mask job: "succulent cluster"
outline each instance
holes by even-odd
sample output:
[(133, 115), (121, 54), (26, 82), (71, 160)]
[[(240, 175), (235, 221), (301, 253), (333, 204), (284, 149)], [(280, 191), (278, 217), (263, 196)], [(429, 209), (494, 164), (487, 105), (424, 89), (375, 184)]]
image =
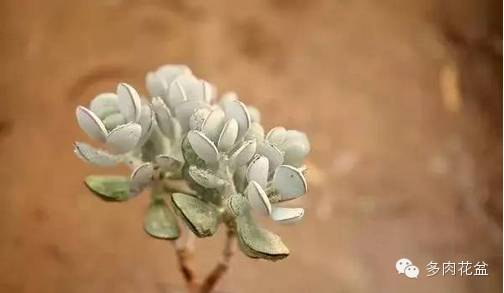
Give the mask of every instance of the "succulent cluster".
[(75, 142), (74, 152), (84, 161), (100, 166), (113, 166), (124, 162), (133, 170), (130, 176), (88, 176), (85, 181), (87, 187), (102, 198), (111, 201), (124, 201), (136, 196), (149, 187), (151, 191), (151, 201), (144, 220), (144, 229), (150, 235), (157, 238), (174, 240), (180, 236), (176, 214), (198, 238), (212, 236), (222, 223), (235, 233), (241, 250), (250, 257), (277, 260), (287, 256), (290, 252), (277, 235), (258, 226), (254, 219), (254, 215), (264, 214), (281, 223), (291, 223), (300, 220), (305, 212), (302, 208), (290, 208), (278, 206), (283, 202), (303, 196), (307, 189), (303, 162), (311, 147), (304, 133), (279, 127), (272, 128), (266, 135), (260, 123), (260, 114), (258, 110), (242, 103), (234, 92), (225, 93), (216, 102), (216, 88), (209, 83), (194, 76), (188, 67), (181, 65), (165, 65), (146, 75), (146, 85), (150, 97), (141, 97), (133, 87), (124, 83), (119, 84), (115, 93), (103, 93), (95, 97), (87, 108), (79, 105), (76, 110), (77, 122), (84, 132), (99, 143), (103, 143), (105, 149), (96, 148), (86, 143)]

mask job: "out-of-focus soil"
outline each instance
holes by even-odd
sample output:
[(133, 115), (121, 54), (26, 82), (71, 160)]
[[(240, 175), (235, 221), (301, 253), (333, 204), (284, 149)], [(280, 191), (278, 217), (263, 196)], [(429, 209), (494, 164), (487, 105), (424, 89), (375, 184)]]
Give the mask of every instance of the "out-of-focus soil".
[[(48, 1), (20, 0), (0, 2), (0, 88), (1, 92), (0, 141), (0, 186), (0, 292), (172, 292), (183, 285), (170, 243), (151, 239), (142, 230), (142, 216), (148, 201), (146, 196), (121, 204), (105, 203), (90, 195), (81, 182), (87, 174), (114, 172), (85, 165), (72, 154), (72, 141), (86, 139), (75, 122), (74, 109), (78, 104), (87, 104), (96, 93), (113, 89), (118, 81), (126, 81), (143, 90), (144, 72), (165, 63), (189, 64), (196, 74), (215, 83), (221, 90), (236, 90), (244, 100), (262, 110), (264, 124), (269, 128), (278, 125), (305, 131), (313, 142), (309, 160), (309, 194), (294, 204), (306, 207), (305, 221), (294, 226), (265, 225), (280, 234), (293, 253), (286, 260), (274, 263), (251, 260), (240, 254), (233, 261), (232, 269), (218, 286), (224, 292), (501, 292), (502, 240), (502, 57), (501, 2), (475, 1), (264, 0), (256, 1), (137, 1), (115, 0), (93, 1)], [(441, 263), (448, 261), (484, 261), (490, 265), (488, 277), (426, 277), (425, 266), (430, 260)], [(214, 264), (220, 252), (223, 234), (209, 240), (197, 241), (197, 269), (205, 273)], [(408, 257), (421, 268), (420, 279), (412, 280), (398, 276), (393, 265), (399, 257)]]

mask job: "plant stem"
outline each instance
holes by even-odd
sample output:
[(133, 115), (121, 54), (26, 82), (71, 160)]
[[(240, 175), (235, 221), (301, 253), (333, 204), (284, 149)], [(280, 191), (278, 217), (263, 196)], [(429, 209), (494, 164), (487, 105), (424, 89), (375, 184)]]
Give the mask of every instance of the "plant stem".
[(225, 244), (223, 252), (222, 259), (214, 268), (206, 278), (200, 288), (200, 293), (208, 293), (212, 291), (219, 280), (222, 278), (229, 268), (230, 261), (234, 253), (234, 246), (235, 232), (230, 229), (227, 231)]
[(197, 292), (198, 285), (196, 281), (196, 275), (194, 270), (191, 265), (190, 261), (193, 256), (193, 247), (192, 242), (190, 238), (192, 234), (186, 229), (186, 239), (185, 243), (181, 244), (179, 240), (173, 242), (176, 254), (179, 267), (187, 286), (189, 292)]
[(164, 182), (164, 186), (166, 191), (170, 193), (177, 193), (175, 192), (183, 193), (195, 196), (196, 195), (195, 191), (190, 188), (184, 180), (177, 180), (165, 179)]

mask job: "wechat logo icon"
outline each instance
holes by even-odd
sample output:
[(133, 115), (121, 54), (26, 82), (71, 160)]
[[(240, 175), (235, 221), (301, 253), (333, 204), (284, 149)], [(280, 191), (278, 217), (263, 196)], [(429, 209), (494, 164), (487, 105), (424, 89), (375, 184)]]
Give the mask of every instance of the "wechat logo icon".
[(395, 266), (397, 271), (399, 275), (404, 275), (408, 278), (413, 279), (417, 279), (418, 277), (420, 272), (418, 267), (412, 264), (412, 263), (409, 259), (405, 258), (402, 258), (397, 261)]

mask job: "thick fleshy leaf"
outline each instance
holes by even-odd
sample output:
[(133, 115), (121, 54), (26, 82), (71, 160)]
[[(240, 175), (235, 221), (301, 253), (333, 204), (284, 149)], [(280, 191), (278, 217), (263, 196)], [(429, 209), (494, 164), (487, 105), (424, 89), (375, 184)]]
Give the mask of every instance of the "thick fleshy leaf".
[(251, 122), (249, 114), (247, 108), (241, 101), (237, 100), (233, 100), (222, 105), (225, 113), (228, 118), (232, 118), (236, 120), (238, 124), (239, 128), (238, 135), (238, 139), (244, 137), (248, 130), (250, 126)]
[(119, 113), (118, 100), (116, 93), (102, 93), (98, 95), (91, 101), (89, 109), (101, 119), (103, 119), (108, 116), (112, 114)]
[(262, 188), (266, 188), (268, 179), (269, 169), (269, 160), (265, 157), (261, 155), (255, 155), (251, 162), (249, 164), (247, 170), (247, 179), (250, 183), (250, 181), (254, 181), (258, 183)]
[(107, 134), (107, 131), (102, 121), (92, 112), (88, 109), (82, 106), (78, 106), (76, 109), (76, 113), (77, 121), (80, 127), (88, 136), (102, 142), (105, 142)]
[(290, 252), (279, 236), (267, 230), (258, 227), (249, 213), (244, 213), (237, 217), (236, 220), (237, 231), (240, 249), (248, 256), (252, 258), (259, 258), (276, 261), (284, 258), (288, 256)]
[(285, 224), (298, 222), (299, 221), (303, 218), (304, 214), (304, 209), (302, 208), (290, 208), (278, 207), (274, 207), (271, 214), (271, 218), (276, 221), (280, 223), (285, 223)]
[(108, 131), (110, 131), (114, 129), (120, 125), (125, 124), (127, 123), (126, 118), (120, 113), (114, 113), (105, 117), (103, 120), (104, 125)]
[(227, 206), (230, 210), (235, 216), (239, 216), (250, 212), (250, 205), (247, 198), (240, 193), (236, 193), (236, 194), (231, 195), (228, 202), (227, 201)]
[(257, 153), (262, 155), (268, 158), (269, 162), (269, 171), (270, 173), (274, 172), (275, 169), (283, 163), (283, 155), (281, 151), (275, 146), (267, 141), (264, 141), (264, 142), (258, 145), (257, 148)]
[(214, 142), (217, 142), (222, 129), (225, 123), (225, 114), (223, 110), (219, 108), (214, 108), (211, 112), (201, 126), (201, 130), (208, 138)]
[(255, 107), (251, 106), (247, 106), (247, 107), (251, 120), (252, 123), (260, 123), (261, 119), (261, 114), (259, 110)]
[(288, 130), (285, 141), (279, 148), (284, 152), (284, 163), (290, 165), (297, 167), (303, 166), (303, 161), (310, 151), (310, 144), (308, 139), (305, 133), (299, 131), (293, 130)]
[(275, 127), (270, 130), (266, 136), (266, 140), (267, 140), (274, 145), (278, 146), (283, 144), (286, 138), (287, 134), (287, 130), (283, 127)]
[(125, 83), (120, 83), (117, 88), (118, 104), (120, 112), (124, 115), (128, 121), (133, 122), (138, 122), (141, 112), (141, 101), (140, 97), (135, 89), (131, 86)]
[(264, 140), (265, 135), (264, 134), (264, 130), (262, 126), (258, 123), (253, 122), (251, 125), (245, 136), (245, 140), (254, 140), (258, 143), (262, 143)]
[(215, 99), (217, 94), (217, 90), (215, 86), (205, 81), (203, 81), (203, 97), (205, 102), (209, 104)]
[(160, 75), (156, 72), (149, 72), (146, 76), (146, 87), (151, 97), (163, 97), (167, 94), (168, 86), (165, 80), (162, 79)]
[(183, 162), (172, 156), (168, 155), (158, 155), (155, 159), (155, 160), (159, 167), (162, 172), (175, 172), (181, 168), (183, 164)]
[(219, 105), (222, 107), (226, 104), (233, 101), (238, 100), (238, 95), (235, 93), (237, 92), (225, 92), (221, 97), (219, 101)]
[(159, 97), (152, 98), (152, 108), (155, 113), (157, 124), (162, 133), (167, 137), (171, 139), (175, 139), (179, 134), (180, 130), (180, 126), (177, 120), (173, 118), (170, 110), (165, 104)]
[(130, 180), (130, 190), (133, 195), (140, 193), (143, 189), (150, 185), (153, 179), (154, 172), (154, 168), (152, 163), (148, 162), (140, 165), (132, 172)]
[(175, 217), (173, 213), (170, 209), (161, 198), (157, 200), (153, 200), (148, 207), (146, 215), (144, 219), (144, 229), (150, 236), (161, 239), (166, 239), (171, 240), (176, 239), (180, 236), (180, 231)]
[(245, 191), (245, 193), (249, 201), (251, 206), (255, 209), (259, 211), (263, 214), (267, 215), (271, 214), (271, 208), (272, 210), (271, 204), (264, 190), (258, 183), (254, 181), (250, 181)]
[(218, 140), (218, 149), (221, 151), (226, 152), (230, 150), (233, 146), (237, 138), (238, 134), (238, 125), (235, 119), (229, 119), (224, 126)]
[[(187, 163), (183, 165), (194, 165), (195, 165), (199, 167), (205, 167), (206, 169), (206, 162), (198, 156), (198, 155), (194, 150), (191, 145), (187, 137), (187, 136), (183, 139), (181, 149), (182, 149), (182, 153), (184, 160)], [(188, 170), (188, 166), (186, 166), (187, 168)]]
[(197, 79), (195, 76), (188, 74), (178, 76), (169, 86), (168, 102), (170, 107), (175, 107), (180, 103), (186, 101), (193, 100), (204, 101), (208, 90), (206, 83), (202, 80)]
[(205, 120), (207, 119), (211, 112), (211, 110), (207, 108), (201, 108), (199, 109), (198, 109), (191, 115), (189, 123), (189, 128), (192, 130), (201, 130), (201, 128)]
[(280, 195), (282, 200), (286, 200), (296, 198), (306, 193), (307, 189), (307, 184), (303, 174), (299, 170), (294, 167), (287, 165), (282, 165), (277, 168), (273, 177), (273, 185)]
[(232, 154), (231, 159), (232, 162), (235, 168), (239, 167), (248, 163), (252, 158), (256, 151), (256, 142), (252, 140), (248, 140), (250, 141), (244, 141), (240, 147)]
[(172, 196), (172, 200), (177, 211), (181, 216), (194, 234), (199, 237), (205, 237), (212, 236), (217, 230), (219, 222), (220, 222), (219, 213), (213, 205), (205, 202), (193, 196), (180, 193), (174, 193)]
[(195, 166), (190, 166), (188, 172), (192, 179), (197, 183), (202, 186), (206, 188), (216, 188), (224, 185), (225, 181), (210, 170), (206, 169), (201, 169)]
[(86, 177), (85, 181), (85, 185), (96, 195), (97, 195), (102, 199), (108, 201), (123, 201), (127, 200), (131, 198), (129, 180), (127, 177), (121, 176), (97, 176), (94, 175)]
[(189, 101), (185, 101), (175, 106), (175, 116), (178, 120), (184, 132), (189, 130), (189, 125), (191, 116), (198, 110), (202, 108), (207, 108), (210, 106), (204, 102), (197, 100), (191, 100)]
[(247, 172), (247, 167), (246, 164), (235, 169), (234, 175), (233, 178), (237, 192), (243, 192), (245, 189), (247, 185), (247, 180), (246, 176)]
[(201, 131), (192, 130), (186, 135), (195, 153), (202, 159), (209, 164), (217, 163), (218, 158), (218, 151), (213, 142), (208, 139)]
[[(198, 198), (208, 203), (211, 203), (219, 206), (222, 202), (222, 197), (220, 193), (221, 189), (211, 188), (207, 188), (196, 182), (189, 173), (189, 168), (192, 166), (188, 164), (184, 164), (181, 172), (184, 179), (185, 178), (188, 185), (192, 190), (194, 190)], [(207, 168), (205, 163), (197, 166), (199, 169), (204, 170)]]
[(106, 144), (113, 152), (118, 153), (125, 153), (131, 151), (137, 144), (140, 138), (142, 132), (141, 125), (134, 123), (127, 123), (119, 126), (113, 130), (108, 134)]
[(140, 118), (138, 122), (142, 129), (140, 138), (137, 144), (137, 146), (142, 146), (150, 137), (154, 128), (155, 115), (153, 111), (149, 105), (148, 104), (144, 104), (143, 106), (142, 104), (142, 110)]
[(79, 142), (75, 142), (74, 147), (74, 151), (77, 156), (86, 162), (96, 165), (106, 167), (113, 166), (117, 165), (118, 161), (119, 161), (117, 157), (111, 154), (110, 154), (103, 150), (97, 149), (85, 143)]
[(165, 102), (159, 97), (153, 97), (151, 103), (153, 111), (158, 115), (163, 116), (171, 117), (173, 116), (170, 109), (166, 106)]
[(189, 67), (185, 65), (173, 64), (168, 64), (159, 67), (156, 72), (166, 83), (168, 87), (169, 87), (174, 80), (178, 77), (185, 74), (191, 75), (192, 73)]

